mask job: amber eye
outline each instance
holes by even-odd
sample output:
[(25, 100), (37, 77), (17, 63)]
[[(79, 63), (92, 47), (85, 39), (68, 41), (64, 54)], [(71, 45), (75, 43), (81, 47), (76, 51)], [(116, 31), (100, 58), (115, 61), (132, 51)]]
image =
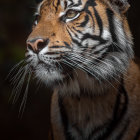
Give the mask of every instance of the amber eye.
[(71, 19), (75, 17), (76, 15), (77, 17), (78, 11), (72, 10), (68, 10), (66, 14), (66, 18), (69, 19)]

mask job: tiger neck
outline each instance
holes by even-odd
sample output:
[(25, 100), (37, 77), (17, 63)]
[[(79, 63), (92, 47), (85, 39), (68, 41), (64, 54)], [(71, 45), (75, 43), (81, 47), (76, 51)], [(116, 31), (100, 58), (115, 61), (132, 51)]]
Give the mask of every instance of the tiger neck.
[[(106, 85), (101, 85), (104, 87), (95, 87), (99, 84), (93, 82), (92, 84), (86, 82), (90, 82), (88, 80), (86, 81), (82, 81), (85, 80), (85, 77), (80, 77), (80, 82), (76, 81), (75, 83), (77, 84), (75, 88), (80, 88), (77, 90), (78, 92), (77, 94), (74, 89), (71, 89), (67, 88), (67, 93), (63, 94), (59, 93), (59, 103), (60, 111), (62, 116), (62, 120), (65, 119), (64, 124), (64, 125), (68, 126), (69, 125), (74, 125), (70, 127), (76, 127), (74, 128), (80, 131), (78, 132), (85, 133), (86, 128), (88, 129), (92, 123), (92, 127), (94, 131), (94, 129), (99, 127), (99, 128), (103, 126), (104, 124), (103, 129), (106, 128), (112, 129), (111, 126), (113, 122), (113, 125), (116, 124), (120, 117), (123, 117), (124, 111), (126, 107), (127, 102), (127, 98), (124, 90), (123, 83), (120, 81), (112, 83), (109, 84), (107, 81)], [(94, 85), (94, 84), (96, 85), (92, 88), (88, 86)], [(82, 85), (82, 82), (86, 83), (85, 84), (86, 85)], [(63, 88), (58, 92), (62, 92)], [(87, 90), (87, 88), (91, 88), (91, 90)], [(72, 91), (76, 93), (72, 94)], [(70, 87), (73, 88), (75, 87)]]
[(64, 96), (77, 97), (82, 98), (83, 96), (88, 98), (88, 97), (95, 96), (93, 97), (101, 95), (108, 93), (106, 94), (112, 93), (116, 93), (118, 88), (120, 85), (121, 78), (114, 78), (112, 81), (107, 79), (105, 80), (104, 80), (93, 78), (94, 77), (82, 71), (78, 70), (77, 71), (72, 74), (73, 75), (68, 75), (61, 86), (59, 84), (58, 90), (57, 88), (58, 92), (59, 90), (60, 96), (66, 97)]

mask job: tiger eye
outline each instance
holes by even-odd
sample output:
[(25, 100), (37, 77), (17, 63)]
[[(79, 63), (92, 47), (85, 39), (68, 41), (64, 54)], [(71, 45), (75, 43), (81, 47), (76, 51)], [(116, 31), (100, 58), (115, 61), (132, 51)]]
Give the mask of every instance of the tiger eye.
[(66, 15), (66, 18), (74, 18), (77, 14), (78, 12), (74, 10), (69, 10)]

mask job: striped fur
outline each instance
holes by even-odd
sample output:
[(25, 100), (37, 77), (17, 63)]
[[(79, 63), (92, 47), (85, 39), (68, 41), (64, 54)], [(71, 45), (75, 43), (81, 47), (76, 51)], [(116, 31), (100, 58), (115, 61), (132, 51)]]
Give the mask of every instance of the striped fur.
[[(27, 62), (29, 62), (33, 69), (35, 76), (55, 90), (52, 97), (51, 114), (52, 131), (51, 132), (50, 139), (59, 140), (140, 140), (140, 134), (140, 79), (139, 68), (133, 61), (134, 56), (133, 51), (133, 42), (125, 14), (129, 6), (127, 0), (43, 0), (39, 5), (36, 13), (37, 19), (33, 28), (33, 30), (28, 39), (27, 42), (33, 42), (36, 40), (42, 39), (43, 43), (33, 46), (28, 45), (26, 54)], [(73, 15), (68, 16), (71, 11)]]

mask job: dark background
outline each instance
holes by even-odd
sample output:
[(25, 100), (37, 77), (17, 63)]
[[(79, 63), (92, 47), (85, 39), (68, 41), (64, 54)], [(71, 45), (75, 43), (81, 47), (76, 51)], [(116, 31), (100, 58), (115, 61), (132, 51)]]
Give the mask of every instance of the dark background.
[[(12, 87), (9, 82), (5, 79), (13, 65), (14, 65), (21, 60), (24, 59), (24, 55), (26, 47), (26, 40), (31, 30), (31, 26), (33, 22), (33, 14), (36, 8), (35, 1), (33, 0), (0, 0), (0, 140), (43, 140), (47, 139), (47, 134), (49, 126), (49, 113), (50, 103), (51, 91), (42, 84), (37, 92), (37, 86), (33, 79), (30, 85), (28, 98), (25, 110), (23, 116), (19, 118), (19, 109), (22, 97), (22, 93), (17, 103), (14, 106), (9, 100), (12, 91)], [(130, 25), (134, 38), (135, 47), (135, 51), (136, 55), (140, 57), (140, 48), (139, 44), (140, 26), (139, 13), (140, 15), (139, 0), (130, 0), (131, 8), (127, 14)]]

